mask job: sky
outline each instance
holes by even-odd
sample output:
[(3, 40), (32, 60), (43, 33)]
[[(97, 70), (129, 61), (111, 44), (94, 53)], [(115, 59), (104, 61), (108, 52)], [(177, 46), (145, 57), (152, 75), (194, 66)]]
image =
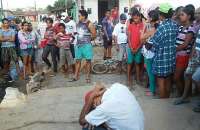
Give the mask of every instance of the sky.
[[(53, 5), (54, 1), (55, 1), (57, 0), (1, 0), (3, 1), (4, 9), (11, 9), (22, 8), (33, 7), (34, 5), (34, 1), (36, 1), (37, 5), (37, 8), (43, 8), (47, 7), (48, 4)], [(200, 2), (199, 2), (200, 0), (135, 0), (139, 3), (146, 3), (143, 5), (148, 6), (149, 6), (153, 4), (153, 3), (157, 3), (162, 1), (171, 3), (174, 7), (180, 6), (181, 5), (185, 5), (190, 3), (195, 5), (197, 7), (195, 8), (200, 7)]]
[(10, 9), (23, 8), (34, 7), (34, 2), (36, 1), (37, 8), (46, 8), (49, 4), (52, 5), (53, 5), (53, 3), (57, 0), (2, 0), (3, 2), (4, 9)]
[(153, 4), (165, 2), (168, 2), (169, 3), (175, 8), (179, 6), (184, 6), (188, 4), (193, 4), (196, 8), (200, 7), (200, 0), (136, 0), (137, 3), (143, 3), (143, 5), (148, 7), (152, 5)]

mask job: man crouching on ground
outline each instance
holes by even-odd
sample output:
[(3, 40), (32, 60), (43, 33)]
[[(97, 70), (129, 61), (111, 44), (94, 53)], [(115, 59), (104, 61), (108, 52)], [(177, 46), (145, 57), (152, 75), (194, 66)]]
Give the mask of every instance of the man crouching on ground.
[(144, 120), (143, 113), (139, 105), (134, 96), (129, 90), (127, 87), (121, 84), (117, 83), (115, 83), (109, 88), (108, 89), (102, 85), (101, 84), (97, 84), (94, 89), (90, 91), (86, 94), (85, 101), (85, 105), (84, 105), (80, 115), (79, 122), (82, 127), (83, 125), (83, 130), (90, 130), (89, 126), (91, 125), (94, 126), (93, 130), (144, 130)]

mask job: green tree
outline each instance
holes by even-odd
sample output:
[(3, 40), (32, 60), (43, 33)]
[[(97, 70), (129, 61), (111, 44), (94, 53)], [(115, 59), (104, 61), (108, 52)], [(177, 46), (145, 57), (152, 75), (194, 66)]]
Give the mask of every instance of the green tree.
[(47, 9), (48, 12), (50, 12), (55, 8), (53, 6), (49, 5), (48, 5), (46, 9)]
[(65, 0), (57, 0), (56, 2), (55, 0), (54, 7), (55, 9), (59, 9), (66, 8), (66, 5)]
[(50, 12), (53, 10), (58, 9), (66, 9), (66, 1), (68, 0), (58, 0), (54, 2), (53, 6), (49, 5), (48, 5), (46, 9)]

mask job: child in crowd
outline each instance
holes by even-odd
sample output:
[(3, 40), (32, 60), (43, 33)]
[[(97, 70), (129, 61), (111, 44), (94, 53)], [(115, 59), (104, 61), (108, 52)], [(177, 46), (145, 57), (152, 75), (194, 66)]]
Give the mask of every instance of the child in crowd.
[(133, 10), (132, 8), (132, 18), (128, 27), (128, 40), (129, 42), (127, 52), (127, 57), (128, 69), (127, 67), (128, 73), (127, 71), (128, 79), (128, 86), (132, 87), (132, 71), (133, 63), (135, 63), (136, 71), (136, 81), (138, 84), (141, 80), (141, 67), (142, 59), (141, 48), (142, 46), (140, 38), (142, 33), (144, 30), (144, 25), (142, 21), (142, 17), (141, 13), (136, 9), (138, 8), (134, 8)]
[(179, 17), (180, 21), (179, 33), (177, 37), (176, 44), (176, 67), (174, 75), (174, 81), (176, 85), (178, 91), (178, 95), (176, 96), (180, 97), (183, 93), (184, 89), (184, 73), (188, 65), (190, 53), (195, 40), (195, 30), (193, 24), (192, 26), (194, 19), (194, 7), (187, 6), (182, 9), (182, 10)]
[(70, 48), (70, 44), (73, 39), (72, 36), (72, 34), (67, 34), (65, 30), (65, 24), (63, 23), (61, 23), (57, 26), (59, 26), (59, 30), (60, 32), (56, 35), (57, 45), (60, 49), (60, 61), (61, 67), (60, 69), (64, 71), (65, 75), (69, 69), (70, 67), (71, 69), (71, 65), (75, 64), (74, 63)]
[(145, 47), (145, 43), (147, 42), (149, 38), (153, 36), (156, 31), (157, 28), (159, 23), (159, 14), (158, 10), (151, 10), (148, 14), (148, 19), (149, 25), (148, 23), (145, 29), (144, 33), (141, 37), (141, 40), (143, 44), (144, 42), (143, 48), (144, 62), (146, 66), (146, 70), (148, 75), (149, 86), (149, 90), (146, 93), (147, 96), (155, 96), (156, 92), (156, 83), (154, 74), (152, 72), (152, 64), (154, 56), (155, 55), (154, 52), (153, 47), (151, 50), (147, 50)]
[(119, 64), (120, 74), (122, 73), (122, 63), (123, 59), (125, 59), (126, 52), (127, 42), (128, 42), (127, 39), (128, 41), (127, 36), (127, 29), (126, 22), (127, 18), (125, 14), (121, 14), (120, 17), (120, 23), (117, 24), (114, 28), (113, 34), (114, 38), (114, 42), (117, 43), (117, 47), (118, 57)]

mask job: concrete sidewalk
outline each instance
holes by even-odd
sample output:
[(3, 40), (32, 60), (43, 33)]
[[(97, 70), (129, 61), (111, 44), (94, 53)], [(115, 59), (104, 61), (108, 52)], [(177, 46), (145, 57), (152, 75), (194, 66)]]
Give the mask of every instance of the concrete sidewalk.
[[(15, 108), (4, 109), (0, 110), (0, 130), (63, 130), (79, 130), (81, 129), (78, 123), (78, 119), (83, 103), (83, 99), (84, 93), (93, 87), (90, 85), (85, 85), (81, 86), (79, 83), (84, 81), (77, 82), (72, 86), (68, 83), (66, 79), (61, 75), (56, 78), (52, 78), (49, 82), (48, 89), (45, 88), (37, 93), (30, 95), (25, 103), (15, 107)], [(145, 130), (200, 130), (200, 115), (192, 112), (192, 104), (177, 106), (172, 105), (173, 99), (161, 100), (155, 99), (151, 99), (144, 95), (144, 88), (137, 86), (136, 90), (133, 92), (136, 97), (141, 105), (145, 115)], [(124, 81), (125, 75), (123, 78), (120, 76), (116, 76), (114, 81)], [(105, 74), (100, 76), (95, 76), (95, 79), (101, 80), (100, 77), (105, 77)], [(108, 79), (105, 81), (111, 81), (112, 84), (112, 80), (109, 80), (109, 77), (114, 77), (111, 75), (107, 75)]]

